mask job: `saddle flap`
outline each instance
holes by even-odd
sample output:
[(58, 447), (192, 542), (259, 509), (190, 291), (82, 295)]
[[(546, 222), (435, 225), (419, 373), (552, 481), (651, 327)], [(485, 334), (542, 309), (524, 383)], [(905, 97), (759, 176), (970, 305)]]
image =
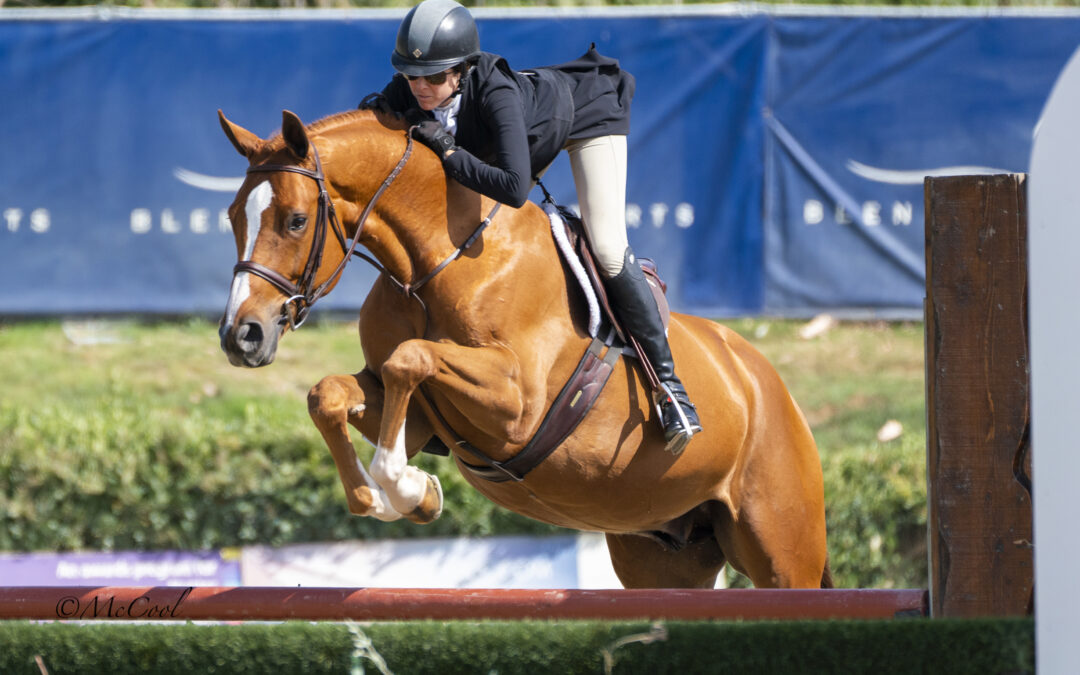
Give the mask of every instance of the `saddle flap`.
[[(598, 299), (606, 320), (615, 328), (621, 341), (627, 344), (628, 336), (611, 307), (603, 281), (587, 238), (581, 219), (560, 205), (558, 209), (565, 225), (567, 235), (585, 270), (591, 286)], [(667, 285), (659, 275), (655, 262), (648, 258), (637, 258), (639, 265), (644, 273), (657, 304), (665, 331), (667, 330), (670, 322), (670, 308), (666, 296)]]

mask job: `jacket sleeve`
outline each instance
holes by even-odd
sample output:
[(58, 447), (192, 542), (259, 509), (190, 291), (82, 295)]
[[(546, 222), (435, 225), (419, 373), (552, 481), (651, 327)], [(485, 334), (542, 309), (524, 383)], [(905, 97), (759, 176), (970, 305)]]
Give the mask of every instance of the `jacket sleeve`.
[(484, 195), (514, 207), (519, 207), (524, 204), (532, 187), (531, 162), (521, 94), (508, 84), (488, 91), (479, 99), (480, 113), (494, 139), (494, 157), (491, 163), (485, 162), (461, 147), (444, 160), (444, 168), (450, 176), (463, 185)]

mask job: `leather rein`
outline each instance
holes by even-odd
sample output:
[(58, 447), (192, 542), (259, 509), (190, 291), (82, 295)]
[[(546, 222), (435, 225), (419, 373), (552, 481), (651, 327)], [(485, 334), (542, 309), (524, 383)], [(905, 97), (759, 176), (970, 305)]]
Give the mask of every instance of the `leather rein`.
[[(274, 269), (251, 260), (240, 261), (234, 267), (233, 273), (248, 272), (266, 280), (286, 295), (279, 323), (286, 323), (292, 331), (298, 329), (305, 321), (314, 303), (327, 293), (328, 288), (339, 278), (350, 259), (354, 255), (367, 261), (384, 275), (406, 296), (415, 298), (428, 311), (416, 292), (469, 248), (492, 221), (501, 204), (497, 202), (488, 215), (468, 238), (437, 266), (418, 280), (410, 283), (401, 282), (380, 263), (363, 252), (356, 250), (367, 219), (378, 200), (400, 174), (411, 155), (414, 142), (410, 133), (406, 132), (407, 144), (404, 153), (376, 191), (362, 212), (353, 239), (348, 242), (327, 189), (325, 176), (317, 149), (313, 143), (308, 144), (316, 164), (314, 171), (297, 165), (279, 164), (267, 164), (249, 167), (246, 173), (292, 172), (314, 179), (319, 190), (317, 215), (312, 243), (304, 269), (299, 280), (295, 283)], [(322, 261), (328, 229), (333, 230), (344, 253), (343, 258), (326, 281), (316, 287), (315, 280)]]

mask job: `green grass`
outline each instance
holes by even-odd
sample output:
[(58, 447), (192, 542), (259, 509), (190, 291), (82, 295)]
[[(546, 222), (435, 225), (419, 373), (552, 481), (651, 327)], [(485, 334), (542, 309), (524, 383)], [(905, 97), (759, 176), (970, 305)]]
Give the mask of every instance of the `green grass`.
[[(4, 384), (0, 400), (0, 550), (132, 548), (199, 548), (355, 538), (550, 533), (558, 530), (496, 508), (477, 494), (445, 459), (423, 457), (419, 461), (442, 480), (448, 503), (442, 519), (427, 527), (349, 517), (330, 455), (306, 413), (306, 391), (324, 375), (358, 371), (362, 359), (354, 321), (316, 321), (284, 338), (273, 366), (253, 370), (230, 367), (219, 348), (215, 324), (201, 319), (182, 322), (111, 322), (93, 326), (55, 322), (0, 323), (0, 361)], [(840, 586), (925, 587), (925, 439), (922, 324), (842, 323), (812, 340), (798, 337), (802, 322), (745, 319), (727, 322), (756, 345), (775, 364), (812, 424), (825, 471), (832, 566)], [(903, 435), (889, 442), (877, 441), (877, 431), (890, 419), (902, 423)], [(97, 339), (85, 345), (72, 341), (77, 332)], [(371, 448), (357, 437), (363, 459), (370, 459)]]

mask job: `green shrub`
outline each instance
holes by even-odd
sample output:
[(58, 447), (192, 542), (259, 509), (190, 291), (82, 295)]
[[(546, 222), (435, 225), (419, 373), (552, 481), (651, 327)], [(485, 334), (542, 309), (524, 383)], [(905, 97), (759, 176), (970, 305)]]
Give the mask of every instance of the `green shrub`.
[(852, 448), (830, 453), (823, 457), (823, 467), (826, 483), (826, 512), (829, 531), (830, 561), (836, 586), (851, 588), (925, 587), (927, 583), (927, 511), (924, 448), (919, 438), (891, 444)]
[(325, 673), (378, 672), (378, 659), (393, 673), (449, 675), (455, 673), (564, 674), (604, 672), (606, 651), (616, 673), (687, 673), (718, 672), (776, 674), (940, 673), (951, 675), (1034, 672), (1034, 622), (1029, 619), (946, 620), (913, 619), (880, 621), (756, 622), (675, 622), (652, 625), (641, 622), (410, 622), (361, 625), (287, 623), (274, 625), (250, 624), (236, 626), (176, 625), (89, 625), (0, 622), (0, 673), (38, 673), (34, 658), (39, 656), (51, 674), (104, 672), (117, 674), (266, 673)]
[(56, 404), (29, 409), (0, 402), (0, 550), (139, 549), (207, 549), (253, 544), (279, 545), (301, 541), (422, 536), (485, 535), (497, 532), (547, 533), (555, 529), (498, 509), (468, 486), (449, 461), (432, 457), (419, 460), (421, 467), (438, 474), (451, 507), (433, 524), (422, 528), (403, 521), (391, 524), (350, 516), (330, 454), (308, 418), (268, 413), (250, 402), (215, 401), (226, 409), (225, 417), (201, 404), (184, 411), (163, 410), (136, 396), (111, 394), (98, 399), (93, 406), (75, 409)]

